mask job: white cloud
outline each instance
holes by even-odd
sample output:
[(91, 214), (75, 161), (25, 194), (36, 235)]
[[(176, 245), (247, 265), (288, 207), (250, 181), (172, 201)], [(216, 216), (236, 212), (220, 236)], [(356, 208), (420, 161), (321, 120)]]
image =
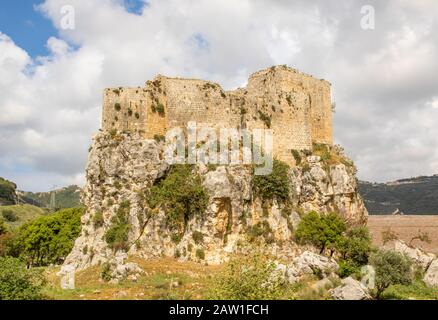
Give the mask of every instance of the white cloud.
[[(437, 116), (438, 53), (436, 31), (438, 4), (434, 1), (367, 1), (376, 8), (376, 30), (367, 32), (360, 28), (360, 4), (347, 1), (282, 1), (186, 0), (150, 1), (139, 16), (126, 11), (121, 0), (48, 0), (37, 8), (59, 29), (59, 35), (48, 39), (47, 44), (50, 54), (33, 60), (4, 34), (0, 35), (0, 167), (8, 178), (17, 180), (23, 189), (42, 189), (82, 180), (88, 146), (100, 123), (102, 89), (111, 86), (138, 86), (159, 73), (167, 75), (204, 78), (220, 82), (227, 89), (244, 85), (249, 74), (273, 64), (287, 64), (332, 82), (337, 108), (335, 116), (335, 137), (357, 161), (361, 178), (380, 181), (419, 174), (437, 173), (438, 128), (434, 123)], [(62, 5), (74, 5), (76, 30), (61, 30)]]

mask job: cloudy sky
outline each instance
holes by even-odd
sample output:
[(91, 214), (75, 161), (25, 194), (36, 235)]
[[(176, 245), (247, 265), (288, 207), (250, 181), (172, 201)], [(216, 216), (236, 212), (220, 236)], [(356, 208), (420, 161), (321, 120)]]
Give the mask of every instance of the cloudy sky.
[[(438, 4), (435, 0), (352, 1), (330, 0), (311, 1), (217, 0), (45, 0), (1, 0), (0, 5), (0, 175), (16, 182), (20, 189), (42, 191), (57, 186), (84, 182), (84, 170), (92, 135), (100, 128), (102, 88), (114, 86), (138, 86), (158, 74), (209, 79), (221, 83), (224, 88), (231, 89), (245, 85), (248, 74), (275, 64), (286, 64), (331, 82), (336, 109), (334, 120), (335, 139), (355, 161), (359, 170), (359, 178), (372, 181), (386, 181), (406, 177), (438, 173)], [(372, 12), (375, 23), (372, 29)]]

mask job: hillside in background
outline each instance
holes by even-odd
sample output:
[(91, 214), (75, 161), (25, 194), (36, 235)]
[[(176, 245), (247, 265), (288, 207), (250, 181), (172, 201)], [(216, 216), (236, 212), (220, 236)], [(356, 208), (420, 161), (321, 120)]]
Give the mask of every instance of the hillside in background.
[(4, 220), (8, 226), (9, 225), (13, 229), (18, 227), (24, 223), (35, 219), (43, 215), (51, 213), (51, 210), (44, 208), (42, 208), (28, 204), (20, 204), (22, 205), (0, 206), (0, 219)]
[[(70, 186), (48, 192), (36, 192), (38, 193), (19, 191), (18, 194), (21, 202), (27, 203), (35, 206), (47, 208), (68, 208), (80, 206), (80, 188), (75, 185)], [(50, 203), (53, 201), (55, 203)]]
[(359, 191), (363, 198), (366, 206), (370, 214), (390, 214), (398, 209), (405, 214), (414, 215), (431, 215), (438, 214), (438, 175), (432, 176), (425, 176), (407, 179), (398, 180), (394, 182), (382, 183), (374, 183), (359, 181)]
[(0, 206), (9, 205), (13, 205), (17, 203), (16, 187), (17, 187), (15, 183), (12, 182), (0, 177)]

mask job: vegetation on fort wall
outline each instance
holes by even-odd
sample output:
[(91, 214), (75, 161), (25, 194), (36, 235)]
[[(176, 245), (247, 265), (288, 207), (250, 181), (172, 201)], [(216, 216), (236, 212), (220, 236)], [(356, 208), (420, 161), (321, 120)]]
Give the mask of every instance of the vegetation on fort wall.
[(129, 247), (128, 239), (130, 228), (129, 218), (130, 206), (130, 201), (123, 201), (120, 205), (117, 211), (115, 216), (111, 220), (111, 224), (105, 234), (105, 240), (110, 247), (115, 251), (122, 250), (127, 250)]
[(64, 209), (50, 215), (40, 217), (24, 224), (18, 229), (17, 233), (10, 242), (8, 253), (12, 256), (22, 258), (30, 266), (42, 266), (62, 263), (73, 247), (75, 239), (78, 237), (81, 229), (80, 218), (84, 211), (81, 207), (80, 208)]
[(347, 167), (353, 167), (354, 169), (354, 163), (342, 154), (332, 146), (327, 144), (315, 143), (313, 143), (313, 152), (311, 152), (315, 155), (320, 156), (322, 162), (323, 162), (328, 165), (344, 164)]
[(290, 187), (289, 178), (289, 166), (285, 163), (279, 160), (274, 159), (272, 173), (268, 175), (253, 175), (253, 188), (255, 195), (259, 197), (263, 200), (269, 200), (275, 198), (281, 202), (286, 202), (289, 198)]

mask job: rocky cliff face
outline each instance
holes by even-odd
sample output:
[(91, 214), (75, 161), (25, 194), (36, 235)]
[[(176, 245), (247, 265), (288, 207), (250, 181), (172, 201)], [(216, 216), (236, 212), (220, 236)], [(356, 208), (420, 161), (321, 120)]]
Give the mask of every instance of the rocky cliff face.
[[(83, 203), (88, 208), (82, 219), (82, 231), (65, 263), (79, 269), (120, 258), (128, 253), (147, 258), (165, 256), (172, 256), (182, 260), (193, 260), (214, 264), (223, 262), (231, 253), (245, 250), (247, 244), (256, 238), (266, 244), (266, 248), (274, 254), (287, 259), (295, 256), (303, 251), (292, 239), (293, 231), (303, 214), (312, 210), (324, 213), (335, 211), (345, 218), (348, 224), (366, 224), (367, 212), (358, 193), (354, 167), (338, 147), (327, 147), (334, 156), (330, 158), (308, 153), (297, 154), (301, 164), (288, 170), (289, 192), (286, 203), (275, 200), (263, 202), (254, 195), (252, 168), (244, 165), (230, 166), (214, 166), (196, 165), (192, 169), (200, 178), (208, 199), (204, 214), (187, 217), (183, 230), (177, 240), (167, 226), (166, 210), (162, 208), (150, 209), (147, 199), (150, 189), (169, 174), (170, 166), (162, 160), (163, 144), (152, 140), (146, 140), (135, 134), (112, 134), (101, 132), (95, 136), (89, 156), (86, 173), (87, 183), (83, 192)], [(115, 222), (122, 209), (126, 214), (126, 238), (123, 246), (115, 247), (108, 244), (108, 231)]]

